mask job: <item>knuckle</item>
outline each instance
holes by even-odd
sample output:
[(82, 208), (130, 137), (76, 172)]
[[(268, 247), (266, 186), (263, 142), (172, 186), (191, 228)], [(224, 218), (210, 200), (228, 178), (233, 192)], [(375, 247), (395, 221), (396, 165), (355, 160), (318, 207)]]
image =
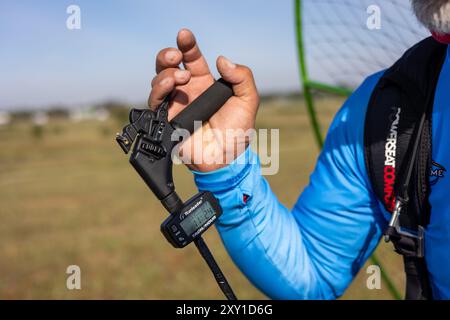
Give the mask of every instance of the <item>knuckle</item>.
[(159, 90), (159, 88), (169, 86), (167, 85), (171, 85), (174, 81), (174, 76), (173, 71), (169, 69), (162, 70), (157, 76), (156, 75), (152, 81), (152, 88)]
[(153, 78), (151, 84), (152, 84), (152, 88), (157, 87), (161, 84), (161, 82), (165, 81), (167, 82), (171, 80), (166, 80), (166, 79), (171, 77), (170, 71), (169, 73), (167, 70), (168, 69), (165, 69), (163, 70)]
[(175, 72), (179, 69), (178, 68), (174, 68), (173, 67), (169, 68), (166, 68), (163, 72), (166, 78), (167, 77), (173, 77)]
[(242, 71), (246, 77), (251, 78), (253, 78), (253, 73), (251, 69), (247, 66), (240, 66), (242, 67)]
[(255, 92), (254, 101), (255, 99), (255, 103), (258, 107), (260, 103), (260, 97), (258, 93), (259, 92)]
[(159, 79), (158, 75), (154, 77), (153, 78), (151, 82), (151, 86), (152, 88), (158, 83), (158, 79)]
[(152, 94), (150, 94), (147, 102), (148, 106), (153, 110), (155, 107), (154, 98)]

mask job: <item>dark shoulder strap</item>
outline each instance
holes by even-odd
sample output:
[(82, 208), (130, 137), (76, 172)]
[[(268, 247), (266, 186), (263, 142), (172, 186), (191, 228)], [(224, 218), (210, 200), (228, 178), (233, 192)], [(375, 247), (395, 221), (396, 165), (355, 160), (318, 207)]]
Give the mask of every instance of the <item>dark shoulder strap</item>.
[(445, 58), (447, 46), (439, 43), (430, 37), (420, 42), (410, 49), (390, 68), (384, 74), (373, 91), (366, 114), (364, 145), (366, 166), (374, 191), (387, 210), (393, 215), (386, 233), (388, 239), (392, 240), (397, 251), (404, 256), (407, 275), (407, 298), (431, 298), (425, 262), (423, 258), (423, 229), (428, 223), (431, 209), (428, 199), (430, 189), (428, 176), (431, 165), (431, 119), (435, 90), (441, 69)]
[(420, 119), (427, 112), (431, 114), (435, 89), (441, 67), (445, 58), (446, 46), (439, 43), (430, 37), (422, 41), (407, 51), (402, 58), (386, 71), (376, 86), (371, 96), (366, 114), (365, 125), (365, 158), (369, 176), (375, 193), (381, 200), (388, 211), (393, 212), (396, 197), (394, 190), (398, 188), (399, 181), (397, 177), (403, 173), (408, 162), (412, 160), (409, 156), (411, 151), (413, 138), (416, 133)]

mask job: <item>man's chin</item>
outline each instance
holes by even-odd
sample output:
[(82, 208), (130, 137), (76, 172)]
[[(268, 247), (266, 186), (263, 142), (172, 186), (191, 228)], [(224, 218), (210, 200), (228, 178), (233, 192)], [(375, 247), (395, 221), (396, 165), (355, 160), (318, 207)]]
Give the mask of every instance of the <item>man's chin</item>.
[(420, 22), (427, 28), (431, 31), (438, 34), (450, 34), (450, 0), (412, 0), (413, 11)]

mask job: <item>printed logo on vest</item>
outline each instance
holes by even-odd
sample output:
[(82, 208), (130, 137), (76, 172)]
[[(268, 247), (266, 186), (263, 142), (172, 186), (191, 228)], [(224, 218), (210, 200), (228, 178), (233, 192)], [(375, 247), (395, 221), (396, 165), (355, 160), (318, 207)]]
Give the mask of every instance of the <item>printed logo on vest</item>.
[(447, 170), (441, 165), (434, 161), (432, 161), (432, 165), (430, 171), (430, 185), (432, 186), (436, 184), (439, 180), (439, 179), (444, 178), (444, 175)]
[(395, 166), (396, 168), (396, 157), (397, 141), (398, 129), (400, 118), (401, 108), (391, 108), (394, 110), (390, 116), (391, 124), (389, 133), (385, 143), (385, 150), (384, 173), (383, 177), (384, 183), (384, 201), (386, 206), (388, 210), (392, 212), (394, 210), (395, 202), (394, 186), (396, 177)]

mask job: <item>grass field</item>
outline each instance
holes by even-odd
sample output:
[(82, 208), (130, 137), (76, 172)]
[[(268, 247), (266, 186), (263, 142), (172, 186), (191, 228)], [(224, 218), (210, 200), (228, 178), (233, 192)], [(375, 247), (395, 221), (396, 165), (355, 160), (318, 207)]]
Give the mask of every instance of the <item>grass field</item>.
[[(99, 122), (90, 121), (75, 123), (60, 120), (51, 122), (45, 127), (41, 137), (32, 134), (33, 129), (29, 124), (19, 123), (0, 128), (0, 299), (221, 299), (222, 295), (202, 259), (192, 244), (184, 250), (174, 250), (159, 232), (159, 225), (167, 215), (128, 163), (127, 158), (113, 140), (122, 125), (115, 121)], [(258, 128), (280, 128), (281, 145), (279, 174), (267, 178), (281, 201), (288, 207), (292, 206), (307, 182), (318, 154), (302, 102), (279, 101), (263, 104), (258, 117)], [(204, 237), (240, 299), (265, 299), (263, 295), (251, 285), (233, 264), (223, 247), (214, 227)], [(379, 290), (366, 289), (367, 274), (363, 268), (343, 299), (392, 299), (385, 285)], [(390, 246), (383, 244), (376, 251), (398, 288), (403, 289), (402, 261), (392, 251)], [(196, 192), (191, 175), (184, 167), (178, 165), (175, 169), (176, 184), (180, 195), (185, 199)], [(342, 101), (337, 99), (321, 98), (318, 105), (322, 122), (327, 126)], [(82, 274), (82, 289), (70, 291), (66, 287), (66, 267), (74, 264), (80, 266)]]

